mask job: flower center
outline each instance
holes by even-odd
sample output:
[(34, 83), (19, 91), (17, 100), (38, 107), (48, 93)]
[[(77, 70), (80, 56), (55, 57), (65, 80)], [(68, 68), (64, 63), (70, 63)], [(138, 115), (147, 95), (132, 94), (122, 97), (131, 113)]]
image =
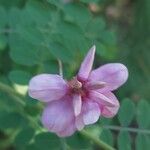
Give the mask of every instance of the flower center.
[(78, 78), (76, 77), (73, 78), (73, 79), (68, 82), (68, 84), (70, 88), (71, 93), (75, 93), (79, 94), (83, 97), (85, 97), (86, 93), (87, 93), (86, 90), (85, 88), (84, 90), (83, 83), (82, 83), (76, 79)]

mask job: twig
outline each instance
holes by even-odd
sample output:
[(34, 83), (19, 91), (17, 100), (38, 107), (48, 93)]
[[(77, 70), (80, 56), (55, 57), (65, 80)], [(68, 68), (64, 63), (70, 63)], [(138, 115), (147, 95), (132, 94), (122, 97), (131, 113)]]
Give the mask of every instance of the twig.
[(62, 61), (60, 59), (56, 59), (58, 60), (59, 70), (59, 74), (62, 78), (63, 76), (63, 70)]
[(138, 133), (149, 134), (150, 134), (150, 130), (137, 128), (124, 127), (116, 126), (106, 125), (108, 126), (103, 126), (104, 129), (107, 129), (119, 131), (126, 131)]

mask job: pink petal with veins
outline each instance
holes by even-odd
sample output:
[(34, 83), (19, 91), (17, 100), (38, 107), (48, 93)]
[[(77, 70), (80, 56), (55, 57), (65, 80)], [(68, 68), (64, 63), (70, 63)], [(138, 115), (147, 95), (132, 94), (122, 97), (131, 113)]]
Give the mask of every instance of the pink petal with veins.
[(97, 81), (90, 81), (92, 82), (87, 82), (85, 85), (86, 88), (90, 90), (95, 90), (100, 89), (104, 87), (105, 87), (106, 83), (105, 82)]
[(100, 90), (103, 91), (112, 91), (116, 89), (126, 82), (126, 81), (128, 77), (128, 71), (126, 67), (122, 64), (118, 63), (109, 63), (111, 64), (107, 64), (100, 67), (99, 68), (92, 71), (89, 77), (89, 80), (94, 81), (98, 81), (105, 82), (106, 84), (106, 86), (102, 89)]
[(80, 114), (81, 110), (82, 102), (81, 97), (82, 96), (78, 94), (74, 94), (73, 97), (72, 101), (73, 99), (73, 104), (74, 112), (75, 116), (78, 116)]
[(34, 77), (30, 80), (29, 87), (29, 95), (33, 98), (37, 99), (44, 102), (49, 102), (53, 100), (57, 100), (63, 97), (67, 92), (68, 87), (67, 83), (63, 80), (63, 78), (58, 75), (46, 74), (40, 74), (42, 75), (38, 75)]
[(110, 99), (103, 94), (100, 93), (96, 91), (90, 91), (89, 96), (91, 100), (96, 102), (100, 104), (105, 106), (109, 106), (112, 107), (116, 105), (114, 101), (111, 99)]
[(58, 101), (53, 101), (48, 104), (44, 110), (42, 116), (42, 122), (45, 128), (52, 132), (58, 133), (58, 134), (63, 136), (63, 135), (67, 136), (67, 134), (69, 135), (73, 132), (75, 131), (75, 119), (73, 110), (71, 102), (69, 97), (67, 97)]
[(106, 97), (113, 101), (114, 105), (115, 106), (111, 107), (104, 105), (102, 107), (100, 106), (102, 109), (101, 108), (102, 112), (101, 111), (102, 116), (103, 116), (107, 118), (109, 118), (114, 117), (117, 113), (119, 109), (120, 105), (119, 102), (116, 97), (112, 92), (106, 92), (108, 93), (103, 93)]
[(81, 113), (80, 115), (77, 116), (75, 122), (75, 124), (78, 131), (79, 129), (79, 131), (83, 129), (85, 125), (83, 121), (83, 117)]
[(85, 125), (92, 124), (98, 121), (98, 120), (100, 116), (100, 112), (101, 114), (99, 107), (99, 105), (98, 104), (94, 102), (90, 102), (89, 100), (85, 100), (85, 102), (83, 104), (83, 111), (82, 109), (83, 113), (82, 111), (83, 121)]

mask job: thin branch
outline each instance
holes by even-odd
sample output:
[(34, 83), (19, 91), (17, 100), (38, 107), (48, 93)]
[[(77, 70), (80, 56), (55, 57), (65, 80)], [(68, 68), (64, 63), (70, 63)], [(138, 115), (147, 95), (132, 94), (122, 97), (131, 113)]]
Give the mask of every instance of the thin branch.
[(105, 150), (114, 150), (116, 149), (112, 147), (106, 143), (97, 138), (88, 132), (84, 130), (80, 131), (80, 133), (86, 138), (90, 140), (95, 144), (98, 146), (99, 146), (100, 150), (102, 148)]
[(59, 70), (59, 74), (62, 78), (63, 76), (63, 70), (62, 61), (60, 59), (56, 59), (58, 60)]
[(107, 129), (119, 131), (126, 131), (138, 133), (149, 134), (150, 134), (150, 130), (137, 128), (124, 127), (116, 126), (106, 125), (108, 126), (103, 126), (104, 129)]

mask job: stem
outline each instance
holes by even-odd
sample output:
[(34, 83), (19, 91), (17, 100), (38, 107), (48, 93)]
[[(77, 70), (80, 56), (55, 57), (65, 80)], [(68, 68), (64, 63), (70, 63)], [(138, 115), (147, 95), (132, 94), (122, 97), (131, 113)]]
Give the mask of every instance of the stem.
[(59, 70), (59, 74), (63, 79), (63, 68), (62, 63), (60, 59), (56, 59), (58, 60)]
[(144, 129), (134, 128), (126, 127), (114, 126), (106, 125), (108, 126), (103, 126), (103, 128), (112, 130), (121, 131), (119, 130), (124, 131), (126, 131), (138, 133), (149, 134), (150, 134), (150, 130)]
[(80, 131), (80, 133), (85, 137), (90, 140), (95, 144), (98, 146), (99, 146), (100, 150), (102, 148), (105, 150), (115, 150), (115, 149), (106, 143), (102, 141), (99, 139), (98, 139), (92, 135), (88, 132), (84, 130)]

